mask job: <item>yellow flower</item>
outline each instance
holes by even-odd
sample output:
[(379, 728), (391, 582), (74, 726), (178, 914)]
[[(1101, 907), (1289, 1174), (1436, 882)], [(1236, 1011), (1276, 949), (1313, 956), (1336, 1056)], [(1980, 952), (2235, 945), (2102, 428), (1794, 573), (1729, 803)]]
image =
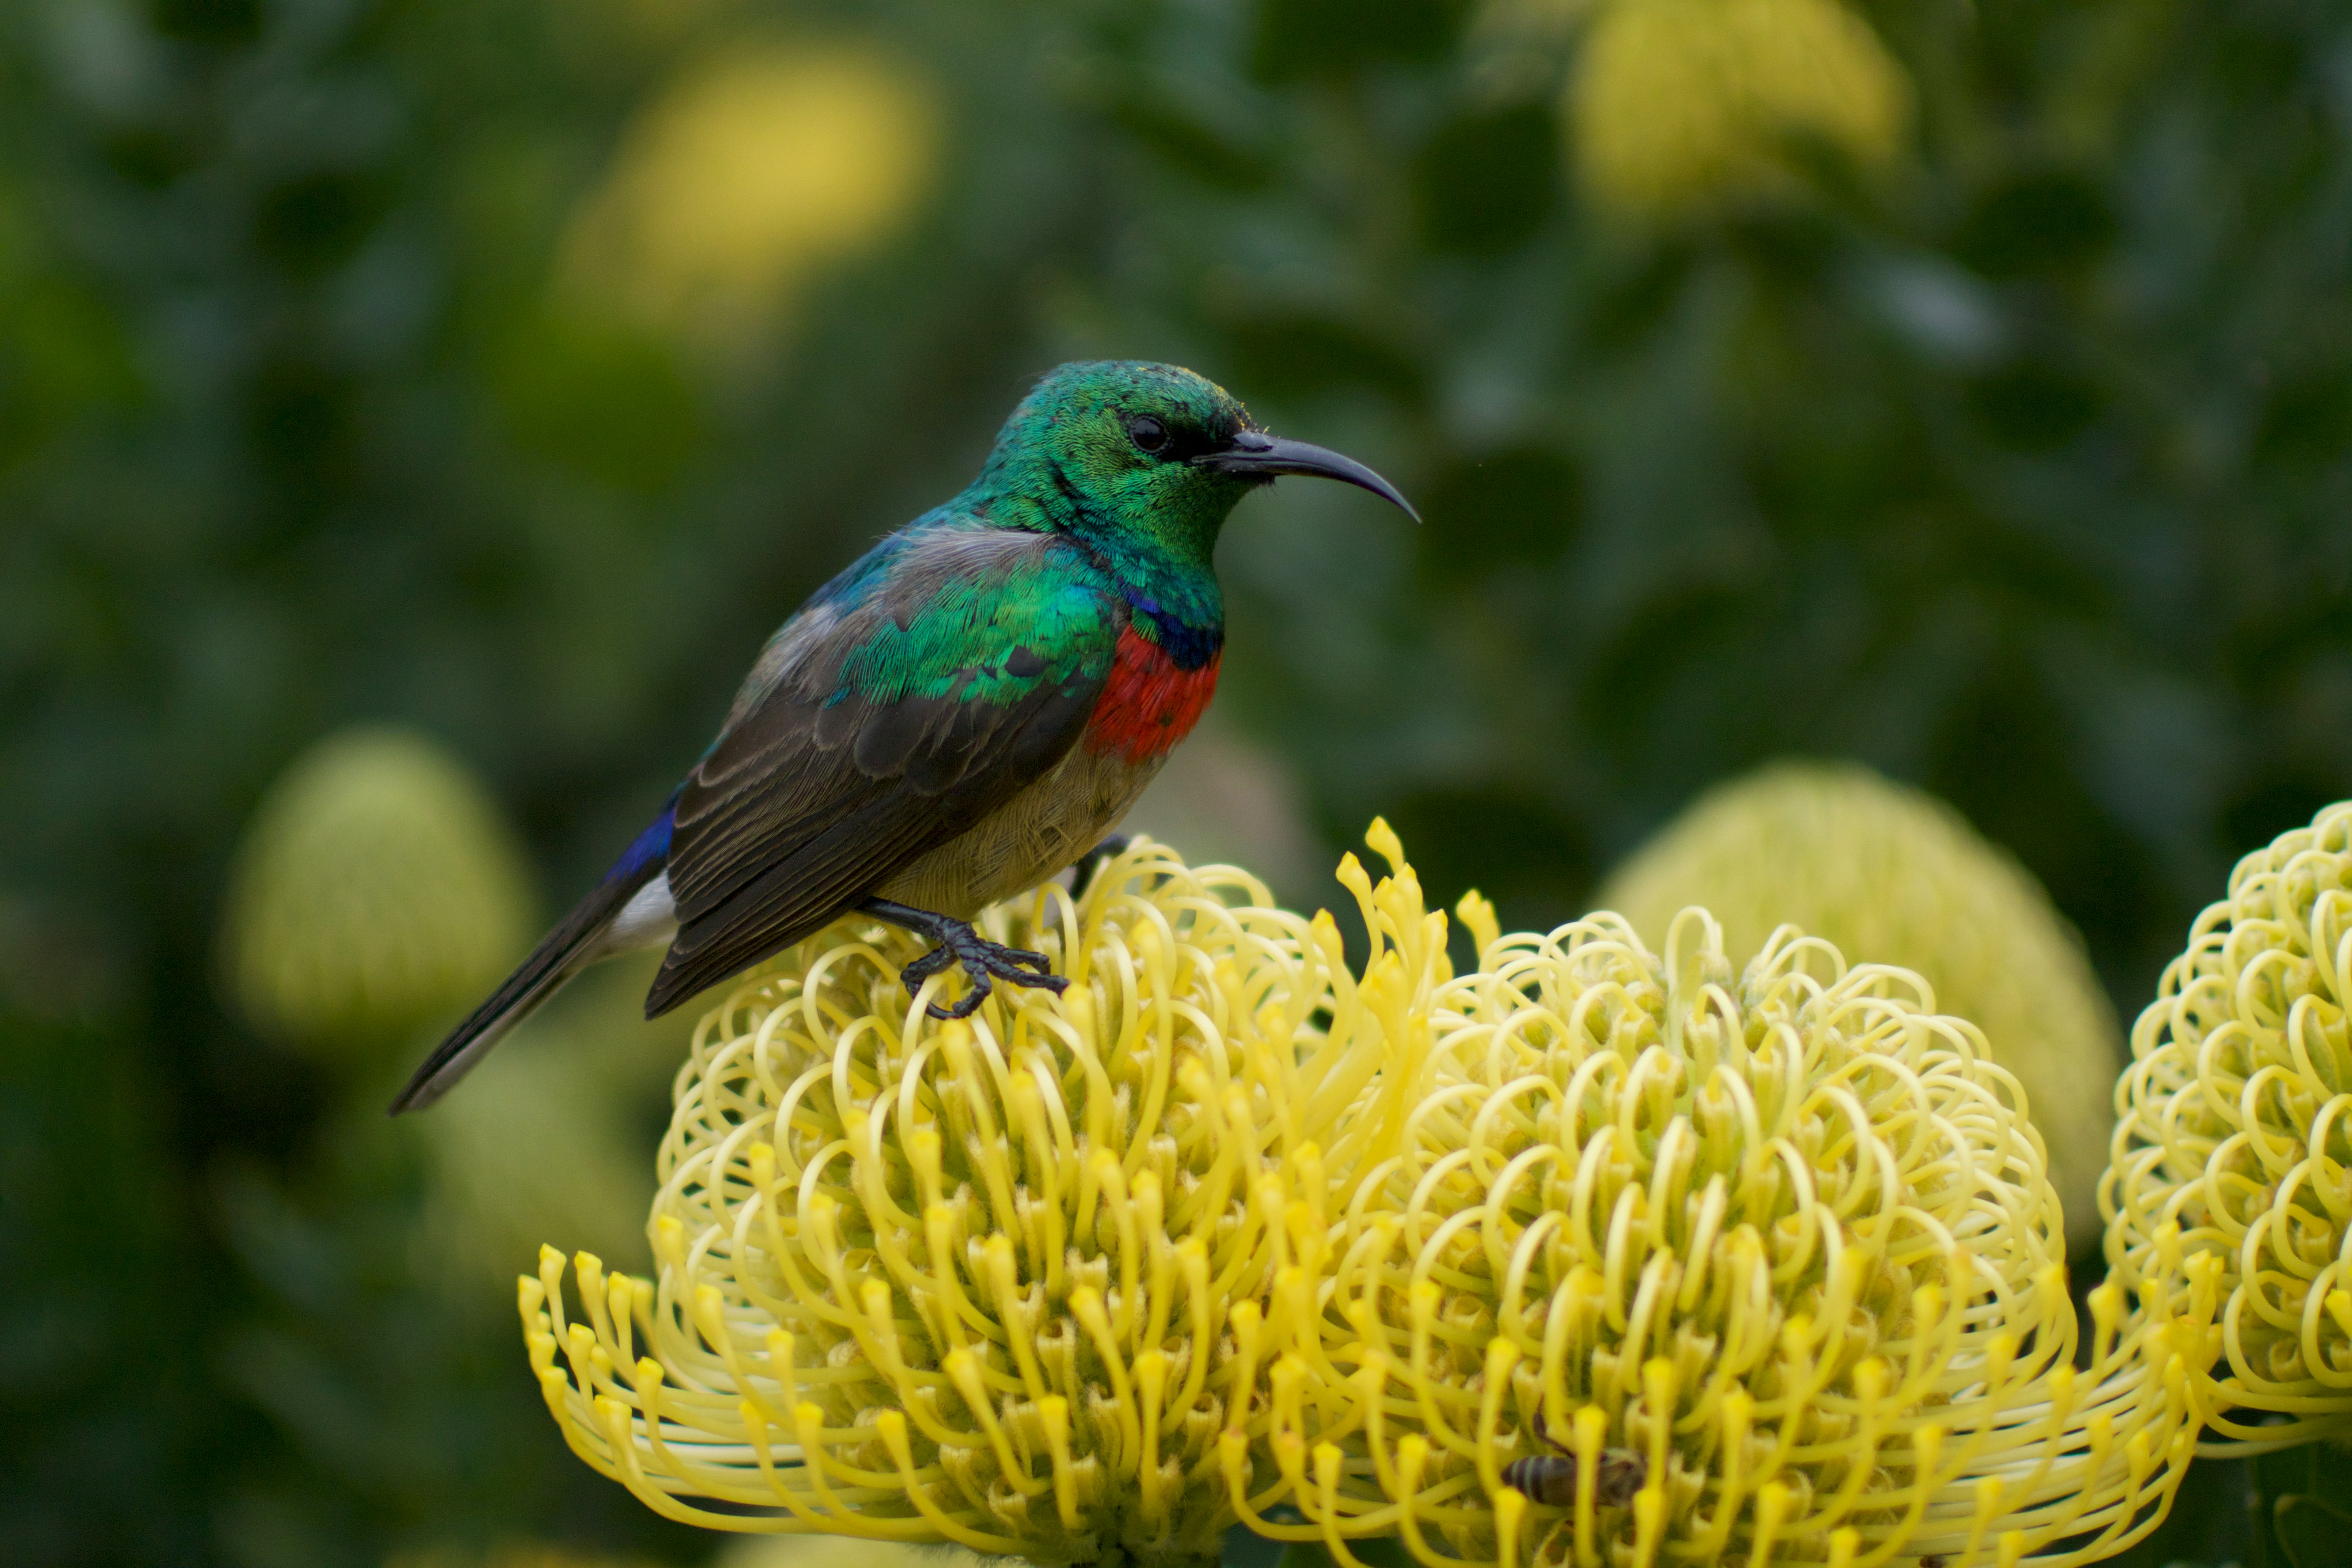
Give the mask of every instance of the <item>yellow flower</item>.
[(567, 239), (567, 265), (575, 283), (646, 320), (723, 352), (758, 335), (819, 268), (881, 239), (908, 217), (929, 186), (939, 137), (936, 115), (922, 86), (902, 64), (868, 47), (837, 44), (740, 50), (685, 76), (646, 109), (628, 129), (605, 183), (586, 201)]
[[(1402, 1127), (1362, 1139), (1354, 1187), (1297, 1221), (1299, 1261), (1277, 1278), (1268, 1447), (1282, 1482), (1234, 1500), (1253, 1527), (1292, 1539), (1317, 1536), (1347, 1565), (1346, 1538), (1397, 1534), (1426, 1563), (1821, 1562), (1845, 1568), (1939, 1555), (1953, 1564), (2085, 1562), (2121, 1550), (2158, 1522), (2194, 1450), (2169, 1322), (2129, 1322), (2114, 1285), (2092, 1293), (2095, 1333), (2081, 1371), (2058, 1218), (2038, 1139), (1974, 1025), (1934, 1013), (1918, 976), (1887, 965), (1849, 965), (1832, 945), (1783, 928), (1736, 978), (1714, 920), (1695, 908), (1673, 921), (1662, 960), (1615, 914), (1598, 914), (1544, 936), (1499, 937), (1475, 897), (1463, 909), (1484, 953), (1479, 970), (1437, 987), (1423, 1026), (1395, 1036), (1377, 1093), (1329, 1136), (1337, 1149), (1402, 1104)], [(1305, 1513), (1301, 1527), (1252, 1518), (1278, 1500)]]
[(520, 1289), (526, 1337), (548, 1404), (576, 1453), (666, 1515), (716, 1528), (946, 1542), (1048, 1563), (1132, 1558), (1166, 1564), (1212, 1560), (1229, 1522), (1227, 1466), (1255, 1485), (1249, 1457), (1230, 1454), (1225, 1431), (1266, 1422), (1258, 1389), (1268, 1291), (1292, 1254), (1286, 1194), (1327, 1191), (1320, 1139), (1359, 1099), (1413, 995), (1392, 952), (1355, 981), (1335, 923), (1268, 908), (1263, 885), (1232, 868), (1188, 868), (1165, 848), (1140, 841), (1100, 872), (1076, 903), (1055, 886), (982, 917), (990, 936), (1047, 952), (1076, 982), (1063, 995), (1002, 986), (970, 1021), (933, 1021), (898, 983), (919, 943), (861, 919), (839, 923), (740, 986), (703, 1021), (677, 1086), (651, 1224), (657, 1279), (612, 1277), (585, 1254), (572, 1260), (583, 1315), (563, 1311), (563, 1258), (551, 1247)]
[(1787, 153), (1792, 140), (1811, 138), (1868, 168), (1891, 162), (1908, 121), (1911, 94), (1903, 73), (1864, 21), (1836, 0), (1610, 0), (1586, 38), (1570, 85), (1570, 120), (1583, 178), (1600, 201), (1637, 213), (1669, 213), (1787, 186)]
[[(2347, 986), (2352, 980), (2352, 803), (2335, 805), (2235, 866), (2226, 899), (2203, 910), (2132, 1032), (2133, 1063), (2117, 1089), (2113, 1165), (2101, 1191), (2111, 1277), (2194, 1322), (2218, 1319), (2196, 1358), (2191, 1389), (2215, 1432), (2253, 1447), (2276, 1447), (2352, 1431), (2352, 1277), (2346, 1253), (2352, 1228), (2352, 1042), (2347, 1042)], [(2277, 1426), (2230, 1419), (2226, 1412), (2274, 1413), (2289, 1418)]]
[(1892, 784), (1859, 764), (1780, 763), (1712, 790), (1612, 873), (1599, 900), (1655, 942), (1680, 908), (1703, 904), (1723, 923), (1726, 950), (1738, 959), (1760, 951), (1776, 927), (1788, 921), (1846, 952), (1916, 971), (1933, 988), (1926, 1005), (1969, 1019), (1981, 1029), (1993, 1061), (2020, 1080), (2031, 1119), (2044, 1139), (2071, 1247), (2085, 1248), (2101, 1234), (2095, 1194), (2113, 1125), (2113, 1089), (2125, 1053), (2114, 1012), (2075, 936), (2031, 875), (1933, 796)]
[(369, 728), (331, 736), (298, 760), (263, 801), (246, 834), (224, 909), (222, 945), (227, 985), (243, 1012), (260, 1028), (311, 1049), (342, 1047), (356, 1040), (392, 1040), (470, 1002), (497, 980), (530, 939), (530, 900), (521, 851), (498, 807), (464, 765), (432, 740), (406, 730)]

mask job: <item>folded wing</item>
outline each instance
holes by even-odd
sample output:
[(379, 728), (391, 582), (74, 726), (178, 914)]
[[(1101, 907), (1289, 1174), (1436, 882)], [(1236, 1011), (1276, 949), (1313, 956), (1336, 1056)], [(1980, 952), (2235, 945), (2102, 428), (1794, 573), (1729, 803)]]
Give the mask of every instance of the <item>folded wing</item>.
[(894, 537), (800, 613), (771, 646), (726, 731), (688, 778), (678, 803), (667, 872), (680, 928), (646, 1003), (650, 1016), (817, 931), (916, 858), (969, 829), (1051, 769), (1077, 741), (1108, 675), (1123, 608), (1082, 552), (1054, 537), (995, 529), (942, 528)]

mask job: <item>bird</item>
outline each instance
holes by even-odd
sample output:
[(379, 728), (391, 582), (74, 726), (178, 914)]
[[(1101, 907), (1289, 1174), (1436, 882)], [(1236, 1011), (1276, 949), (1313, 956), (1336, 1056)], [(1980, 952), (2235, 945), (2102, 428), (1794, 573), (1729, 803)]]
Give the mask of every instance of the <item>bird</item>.
[(429, 1053), (390, 1108), (394, 1116), (432, 1105), (557, 989), (592, 965), (637, 948), (667, 947), (644, 1004), (649, 1019), (855, 912), (908, 931), (934, 944), (900, 971), (909, 994), (952, 965), (966, 977), (961, 998), (925, 1004), (934, 1017), (969, 1016), (999, 984), (1063, 990), (1046, 956), (984, 940), (970, 922), (982, 907), (1034, 887), (1097, 849), (1212, 700), (1223, 653), (1225, 613), (1212, 556), (1237, 502), (1283, 475), (1324, 478), (1368, 489), (1420, 521), (1402, 493), (1366, 465), (1325, 447), (1270, 435), (1226, 390), (1187, 368), (1135, 360), (1066, 363), (1043, 375), (1010, 415), (972, 484), (878, 542), (801, 605), (760, 652), (712, 742), (644, 831), (503, 983)]

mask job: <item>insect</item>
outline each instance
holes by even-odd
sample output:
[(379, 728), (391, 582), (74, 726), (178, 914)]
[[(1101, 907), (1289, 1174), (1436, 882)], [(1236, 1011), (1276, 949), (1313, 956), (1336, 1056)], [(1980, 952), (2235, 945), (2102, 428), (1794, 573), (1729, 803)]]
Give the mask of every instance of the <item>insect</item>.
[(1921, 1556), (1918, 1560), (1918, 1568), (1946, 1568), (1946, 1558), (1940, 1554), (1930, 1553)]
[[(1579, 1474), (1578, 1459), (1562, 1445), (1549, 1437), (1539, 1411), (1531, 1415), (1530, 1428), (1538, 1442), (1559, 1451), (1556, 1454), (1540, 1454), (1514, 1460), (1502, 1469), (1503, 1482), (1539, 1504), (1568, 1508), (1575, 1505)], [(1612, 1447), (1602, 1450), (1594, 1484), (1595, 1503), (1601, 1508), (1626, 1507), (1647, 1480), (1647, 1460), (1637, 1448)]]

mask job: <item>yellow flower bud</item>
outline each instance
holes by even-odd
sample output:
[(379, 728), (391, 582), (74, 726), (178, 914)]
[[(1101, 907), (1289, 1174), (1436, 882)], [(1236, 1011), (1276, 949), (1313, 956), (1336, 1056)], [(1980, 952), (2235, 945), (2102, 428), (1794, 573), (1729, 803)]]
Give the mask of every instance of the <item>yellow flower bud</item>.
[[(2215, 1432), (2250, 1446), (2276, 1447), (2352, 1433), (2352, 1275), (2346, 1259), (2352, 1209), (2352, 1050), (2346, 1017), (2347, 979), (2352, 979), (2352, 803), (2341, 803), (2237, 863), (2226, 897), (2193, 921), (2187, 951), (2171, 962), (2132, 1033), (2133, 1063), (2117, 1088), (2114, 1161), (2100, 1193), (2112, 1279), (2170, 1312), (2192, 1365), (2191, 1394)], [(2288, 1419), (2267, 1426), (2242, 1416), (2271, 1412)]]

